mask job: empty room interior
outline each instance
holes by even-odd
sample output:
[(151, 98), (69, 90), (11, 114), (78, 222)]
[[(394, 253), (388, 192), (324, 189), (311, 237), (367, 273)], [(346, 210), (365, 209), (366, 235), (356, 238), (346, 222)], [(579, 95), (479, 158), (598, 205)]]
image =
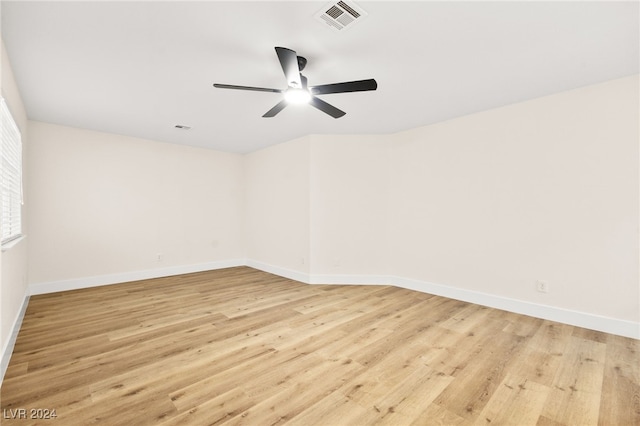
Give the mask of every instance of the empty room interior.
[(0, 290), (0, 423), (10, 425), (277, 425), (640, 425), (640, 1), (565, 2), (217, 1), (0, 1), (2, 126), (2, 240)]

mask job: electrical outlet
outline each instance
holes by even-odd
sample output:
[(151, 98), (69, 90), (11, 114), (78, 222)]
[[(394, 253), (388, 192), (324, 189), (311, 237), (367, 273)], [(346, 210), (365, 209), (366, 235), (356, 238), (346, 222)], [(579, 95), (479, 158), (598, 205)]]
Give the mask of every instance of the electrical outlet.
[(544, 293), (548, 293), (549, 291), (549, 286), (547, 281), (541, 280), (537, 280), (536, 283), (536, 288), (538, 292)]
[(164, 255), (162, 253), (158, 253), (156, 256), (157, 262), (162, 262), (164, 258)]

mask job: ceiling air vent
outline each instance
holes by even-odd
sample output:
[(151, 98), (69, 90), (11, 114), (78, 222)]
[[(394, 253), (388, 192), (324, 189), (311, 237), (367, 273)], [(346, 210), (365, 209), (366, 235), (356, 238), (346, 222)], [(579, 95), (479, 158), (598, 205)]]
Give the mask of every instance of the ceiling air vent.
[(342, 0), (337, 2), (331, 2), (315, 15), (316, 19), (328, 25), (333, 29), (337, 31), (341, 31), (352, 27), (357, 22), (366, 16), (366, 12), (352, 2)]

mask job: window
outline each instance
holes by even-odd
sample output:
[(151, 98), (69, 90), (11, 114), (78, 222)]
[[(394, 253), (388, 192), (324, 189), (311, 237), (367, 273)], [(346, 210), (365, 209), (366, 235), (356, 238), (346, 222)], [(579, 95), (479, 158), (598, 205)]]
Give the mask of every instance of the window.
[(1, 223), (2, 230), (1, 243), (4, 244), (21, 236), (22, 231), (21, 222), (22, 198), (22, 150), (21, 135), (4, 99), (0, 99), (0, 125), (1, 189), (2, 200)]

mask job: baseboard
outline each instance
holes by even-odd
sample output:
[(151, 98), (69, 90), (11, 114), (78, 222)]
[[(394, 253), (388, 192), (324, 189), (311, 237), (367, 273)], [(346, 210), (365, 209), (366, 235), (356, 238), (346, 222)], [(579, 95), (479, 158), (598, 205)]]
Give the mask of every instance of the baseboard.
[(494, 308), (543, 319), (631, 338), (640, 339), (640, 323), (612, 318), (583, 312), (545, 305), (464, 289), (417, 280), (400, 277), (390, 277), (390, 281), (395, 285), (400, 287)]
[(25, 293), (22, 304), (11, 327), (11, 334), (7, 340), (2, 350), (0, 361), (0, 387), (3, 381), (16, 341), (28, 304), (29, 298), (29, 294)]
[(259, 270), (290, 279), (301, 282), (309, 284), (310, 282), (310, 277), (308, 273), (280, 267), (266, 263), (253, 260), (247, 258), (245, 265)]
[(355, 285), (394, 285), (389, 276), (379, 275), (368, 275), (346, 274), (310, 274), (308, 283), (313, 284), (332, 284)]
[(309, 284), (338, 284), (361, 285), (390, 285), (476, 304), (543, 319), (580, 327), (636, 339), (640, 339), (640, 323), (560, 308), (464, 289), (407, 278), (389, 275), (311, 274), (288, 270), (264, 263), (247, 260), (247, 265), (261, 270)]
[(231, 259), (233, 260), (217, 261), (191, 265), (185, 265), (161, 268), (149, 270), (144, 270), (88, 277), (57, 281), (37, 283), (33, 283), (29, 285), (29, 294), (34, 295), (58, 292), (121, 283), (147, 279), (157, 278), (190, 273), (240, 266), (244, 266), (246, 263), (244, 259)]
[[(464, 289), (408, 278), (389, 275), (327, 274), (315, 274), (289, 269), (250, 259), (234, 259), (223, 261), (211, 262), (200, 264), (155, 269), (51, 282), (29, 284), (29, 294), (33, 295), (141, 280), (239, 266), (247, 266), (307, 284), (391, 285), (445, 297), (539, 318), (632, 338), (640, 339), (640, 323), (602, 316), (545, 305)], [(21, 318), (16, 323), (19, 329)], [(3, 364), (5, 360), (5, 352), (3, 351)]]
[(247, 259), (245, 265), (260, 270), (297, 281), (309, 284), (336, 284), (359, 285), (390, 285), (389, 277), (377, 275), (349, 274), (310, 274), (305, 272), (284, 268), (263, 262)]

